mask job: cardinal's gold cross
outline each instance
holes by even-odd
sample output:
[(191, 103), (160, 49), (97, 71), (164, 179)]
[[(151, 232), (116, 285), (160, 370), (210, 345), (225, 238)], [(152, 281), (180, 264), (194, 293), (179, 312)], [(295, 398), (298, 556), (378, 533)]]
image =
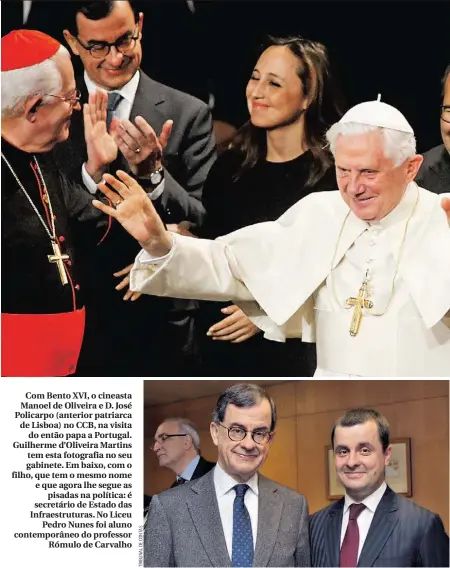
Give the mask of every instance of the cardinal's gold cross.
[(57, 242), (52, 240), (53, 255), (48, 255), (48, 259), (50, 263), (56, 263), (59, 273), (62, 284), (64, 285), (68, 284), (68, 280), (67, 275), (65, 270), (64, 261), (69, 260), (69, 255), (65, 254), (62, 254), (59, 246)]
[(363, 314), (363, 308), (368, 309), (373, 308), (373, 302), (367, 299), (368, 293), (368, 284), (367, 275), (363, 282), (359, 290), (357, 298), (351, 297), (346, 300), (347, 305), (355, 307), (354, 308), (349, 332), (352, 337), (356, 336), (359, 330)]

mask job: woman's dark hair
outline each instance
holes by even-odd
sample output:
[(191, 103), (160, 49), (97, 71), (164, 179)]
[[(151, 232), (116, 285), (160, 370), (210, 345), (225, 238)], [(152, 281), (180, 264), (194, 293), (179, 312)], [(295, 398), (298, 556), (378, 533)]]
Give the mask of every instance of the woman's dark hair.
[[(321, 43), (303, 38), (299, 36), (281, 37), (268, 36), (268, 41), (262, 46), (259, 56), (270, 46), (285, 46), (299, 59), (298, 75), (302, 83), (304, 97), (308, 98), (309, 104), (305, 111), (304, 124), (304, 134), (306, 143), (313, 155), (313, 164), (304, 188), (313, 187), (332, 163), (332, 156), (328, 150), (325, 135), (326, 130), (342, 116), (344, 110), (341, 95), (331, 77), (329, 60), (327, 50)], [(240, 151), (243, 155), (241, 166), (235, 177), (236, 180), (245, 171), (254, 167), (258, 161), (266, 158), (267, 146), (265, 129), (256, 127), (249, 121), (240, 128), (230, 146)]]

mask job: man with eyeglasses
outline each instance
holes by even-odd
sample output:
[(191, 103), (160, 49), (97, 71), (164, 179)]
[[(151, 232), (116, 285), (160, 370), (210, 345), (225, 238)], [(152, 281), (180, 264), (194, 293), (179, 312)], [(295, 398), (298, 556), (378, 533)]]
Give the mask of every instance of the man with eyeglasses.
[(251, 384), (237, 384), (228, 388), (219, 396), (210, 429), (213, 442), (218, 450), (218, 463), (214, 469), (199, 479), (154, 496), (150, 506), (144, 541), (144, 563), (145, 567), (166, 566), (310, 566), (310, 559), (307, 504), (303, 496), (257, 473), (265, 462), (274, 437), (277, 417), (274, 400), (259, 386)]
[[(134, 3), (126, 1), (67, 2), (69, 13), (64, 36), (75, 56), (79, 57), (84, 67), (84, 76), (76, 79), (84, 101), (94, 96), (96, 89), (106, 91), (109, 97), (107, 119), (111, 134), (119, 152), (117, 158), (108, 166), (103, 155), (88, 157), (81, 115), (74, 123), (69, 141), (58, 150), (58, 164), (72, 178), (81, 177), (88, 185), (87, 174), (98, 182), (106, 168), (112, 173), (121, 168), (137, 177), (170, 229), (183, 231), (186, 223), (199, 223), (204, 210), (201, 201), (202, 186), (215, 157), (211, 118), (207, 105), (193, 97), (152, 80), (140, 68), (142, 56), (143, 13), (137, 11)], [(194, 334), (195, 301), (143, 298), (136, 304), (128, 302), (131, 293), (118, 293), (127, 285), (130, 260), (138, 253), (134, 239), (123, 238), (117, 248), (110, 243), (102, 250), (92, 250), (91, 266), (87, 268), (90, 313), (80, 372), (105, 376), (169, 376), (198, 374), (198, 357)], [(122, 355), (113, 361), (109, 356), (109, 344), (120, 342)], [(106, 276), (101, 279), (97, 276), (98, 266)], [(98, 363), (98, 353), (104, 353), (102, 364)], [(95, 194), (97, 186), (93, 183), (90, 190)], [(152, 356), (148, 357), (148, 348), (152, 349)]]
[[(175, 487), (189, 481), (197, 479), (201, 477), (211, 470), (216, 464), (205, 460), (200, 454), (200, 438), (195, 426), (190, 420), (183, 418), (168, 418), (158, 426), (154, 439), (150, 447), (155, 453), (160, 466), (168, 469), (172, 471), (176, 474), (176, 478), (171, 487)], [(146, 501), (144, 497), (144, 509), (149, 504), (150, 498)]]
[(15, 30), (2, 38), (2, 96), (1, 100), (2, 126), (2, 376), (67, 376), (75, 372), (83, 338), (85, 315), (79, 263), (83, 260), (75, 246), (72, 228), (73, 221), (84, 221), (79, 224), (92, 246), (106, 236), (108, 225), (97, 215), (87, 192), (57, 171), (51, 151), (67, 138), (74, 111), (80, 111), (80, 96), (77, 90), (69, 53), (58, 41), (38, 31)]
[(424, 160), (417, 177), (417, 183), (423, 187), (438, 194), (450, 191), (450, 63), (446, 69), (442, 81), (442, 104), (440, 108), (440, 127), (443, 144), (435, 147), (423, 154)]

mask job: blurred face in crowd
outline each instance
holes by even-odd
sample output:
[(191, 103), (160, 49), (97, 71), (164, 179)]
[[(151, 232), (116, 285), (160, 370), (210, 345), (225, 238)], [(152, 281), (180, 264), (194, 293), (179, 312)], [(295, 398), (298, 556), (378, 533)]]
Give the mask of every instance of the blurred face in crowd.
[[(74, 54), (79, 56), (90, 79), (99, 86), (107, 90), (111, 90), (120, 88), (130, 81), (140, 66), (142, 55), (141, 39), (143, 20), (143, 14), (140, 14), (138, 23), (135, 22), (134, 14), (128, 1), (117, 1), (108, 17), (97, 20), (90, 20), (81, 13), (77, 14), (76, 18), (78, 33), (78, 39), (86, 46), (101, 46), (102, 42), (112, 43), (118, 41), (125, 47), (119, 47), (125, 54), (117, 50), (115, 46), (111, 47), (108, 55), (97, 59), (74, 38), (68, 30), (64, 30), (64, 35)], [(138, 36), (137, 41), (132, 41), (131, 38)]]
[(36, 104), (36, 98), (31, 98), (29, 102), (25, 107), (26, 117), (30, 126), (29, 131), (32, 142), (37, 148), (36, 151), (46, 152), (52, 149), (56, 144), (68, 140), (71, 118), (74, 109), (80, 110), (80, 104), (73, 99), (69, 102), (58, 97), (76, 97), (75, 90), (76, 88), (72, 64), (68, 55), (58, 54), (54, 58), (61, 76), (62, 82), (61, 90), (57, 94), (58, 96), (49, 97), (49, 101), (44, 103), (40, 101)]
[(449, 107), (448, 109), (444, 111), (443, 117), (445, 120), (441, 118), (440, 122), (442, 139), (445, 146), (448, 152), (450, 152), (450, 75), (448, 75), (444, 87), (444, 96), (442, 104)]
[(384, 146), (381, 132), (377, 130), (361, 134), (339, 135), (336, 142), (335, 159), (338, 186), (344, 200), (356, 216), (366, 221), (378, 221), (392, 211), (400, 202), (409, 182), (413, 180), (423, 160), (421, 156), (417, 155), (406, 160), (399, 166), (395, 167), (393, 161), (385, 156)]
[[(218, 449), (218, 462), (223, 470), (239, 483), (245, 483), (261, 468), (267, 458), (272, 438), (268, 436), (266, 443), (256, 443), (249, 432), (255, 431), (269, 433), (271, 425), (271, 407), (268, 399), (263, 399), (252, 407), (240, 408), (232, 404), (227, 405), (224, 419), (221, 424), (211, 423), (210, 429), (213, 442)], [(243, 430), (248, 430), (242, 441), (234, 441), (229, 437), (227, 428), (232, 428), (231, 435)]]
[(178, 422), (167, 421), (162, 423), (158, 428), (155, 434), (154, 439), (153, 451), (155, 452), (161, 467), (166, 467), (179, 474), (177, 465), (183, 461), (186, 452), (192, 445), (191, 437), (186, 435), (181, 431)]
[(383, 482), (385, 478), (385, 468), (389, 463), (391, 452), (391, 445), (384, 453), (376, 421), (369, 420), (361, 424), (349, 427), (337, 426), (335, 430), (334, 443), (335, 470), (348, 495), (356, 501), (361, 501), (374, 492)]
[(246, 95), (251, 124), (255, 126), (271, 130), (288, 125), (299, 123), (303, 120), (303, 112), (307, 106), (307, 101), (304, 96), (302, 83), (298, 75), (298, 71), (300, 63), (299, 59), (286, 46), (271, 46), (262, 53), (253, 71), (246, 90)]

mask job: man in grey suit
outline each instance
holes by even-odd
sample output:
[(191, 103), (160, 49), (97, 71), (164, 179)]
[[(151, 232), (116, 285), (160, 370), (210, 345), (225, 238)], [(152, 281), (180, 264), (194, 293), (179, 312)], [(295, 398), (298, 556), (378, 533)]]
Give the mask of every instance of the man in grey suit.
[(218, 462), (215, 468), (198, 480), (171, 489), (153, 497), (150, 507), (144, 541), (144, 563), (146, 567), (165, 566), (203, 567), (226, 566), (310, 566), (307, 502), (303, 496), (260, 475), (258, 471), (266, 460), (276, 427), (276, 408), (274, 402), (260, 386), (249, 384), (238, 384), (227, 389), (219, 396), (210, 429), (211, 436), (218, 449)]
[[(197, 479), (201, 477), (211, 470), (216, 464), (205, 460), (200, 454), (200, 438), (194, 423), (187, 419), (183, 418), (176, 418), (172, 417), (165, 420), (159, 425), (155, 433), (153, 442), (151, 448), (156, 454), (160, 466), (168, 469), (172, 471), (176, 474), (176, 478), (171, 487), (175, 487), (183, 484), (189, 481)], [(147, 513), (150, 502), (150, 497), (144, 495), (144, 515)]]
[[(98, 88), (108, 93), (107, 123), (111, 129), (105, 135), (104, 153), (87, 153), (82, 115), (73, 120), (70, 140), (59, 149), (56, 157), (60, 168), (71, 178), (83, 179), (93, 194), (97, 191), (96, 185), (88, 182), (87, 173), (98, 183), (108, 163), (110, 172), (122, 169), (134, 175), (144, 187), (167, 226), (173, 230), (179, 230), (180, 222), (199, 223), (204, 212), (201, 197), (203, 184), (216, 155), (209, 108), (202, 101), (153, 80), (140, 69), (142, 58), (143, 13), (137, 11), (134, 4), (127, 1), (98, 1), (94, 2), (68, 2), (65, 38), (75, 56), (75, 65), (80, 59), (85, 73), (76, 78), (83, 102), (94, 96)], [(108, 376), (169, 376), (199, 374), (199, 360), (195, 342), (194, 321), (196, 302), (172, 299), (141, 299), (136, 303), (123, 300), (119, 292), (128, 282), (127, 269), (139, 250), (135, 242), (120, 228), (115, 231), (120, 244), (114, 245), (114, 238), (106, 248), (85, 251), (91, 260), (85, 270), (87, 304), (90, 310), (79, 368), (80, 374)], [(110, 345), (121, 345), (120, 355), (112, 360), (109, 356)], [(132, 292), (126, 292), (124, 299), (129, 300)]]
[(352, 409), (338, 419), (332, 431), (331, 440), (334, 452), (336, 472), (346, 491), (344, 498), (312, 515), (310, 519), (312, 566), (323, 567), (351, 566), (366, 567), (406, 567), (410, 566), (449, 567), (449, 539), (439, 516), (395, 493), (385, 482), (385, 468), (389, 463), (391, 453), (389, 425), (385, 417), (373, 409)]

